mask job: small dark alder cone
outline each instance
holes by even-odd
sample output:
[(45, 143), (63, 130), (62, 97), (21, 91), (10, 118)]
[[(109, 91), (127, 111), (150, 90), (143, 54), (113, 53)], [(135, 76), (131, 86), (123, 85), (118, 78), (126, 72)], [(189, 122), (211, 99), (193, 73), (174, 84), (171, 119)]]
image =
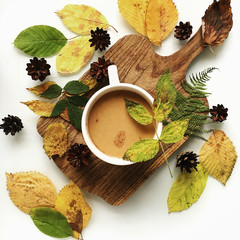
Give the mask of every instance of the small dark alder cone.
[(100, 58), (98, 58), (98, 62), (93, 62), (90, 66), (90, 75), (99, 82), (103, 83), (105, 85), (109, 84), (108, 72), (108, 68), (109, 66), (114, 64), (109, 59), (107, 60), (106, 61), (104, 56)]
[(213, 108), (209, 110), (210, 114), (211, 114), (211, 118), (213, 122), (221, 122), (225, 120), (226, 120), (226, 119), (228, 115), (228, 108), (223, 108), (225, 107), (221, 104), (216, 105), (218, 106), (213, 106)]
[(51, 67), (44, 58), (39, 59), (36, 57), (32, 58), (34, 59), (30, 59), (30, 63), (27, 63), (27, 67), (26, 70), (28, 71), (28, 75), (30, 75), (31, 76), (33, 80), (38, 80), (43, 81), (49, 74), (50, 76), (50, 70), (49, 70)]
[(97, 27), (95, 31), (93, 30), (91, 30), (91, 37), (93, 37), (89, 40), (91, 43), (91, 47), (95, 46), (95, 50), (99, 50), (98, 49), (101, 51), (105, 50), (107, 46), (108, 47), (111, 43), (110, 40), (110, 36), (107, 32), (106, 30), (100, 29)]
[(18, 132), (22, 130), (23, 126), (22, 122), (20, 118), (16, 116), (8, 115), (9, 116), (2, 119), (3, 123), (3, 124), (0, 125), (0, 129), (4, 129), (3, 130), (7, 136), (10, 132), (12, 136), (13, 135), (14, 135)]
[(67, 154), (67, 161), (69, 161), (72, 166), (77, 167), (85, 166), (89, 164), (89, 161), (91, 156), (91, 152), (89, 148), (86, 145), (82, 144), (74, 143), (68, 151)]
[(175, 29), (174, 33), (175, 31), (174, 37), (180, 40), (185, 40), (189, 38), (191, 36), (192, 32), (192, 25), (191, 27), (190, 22), (183, 23), (181, 20), (178, 27), (177, 25), (175, 28)]
[(190, 173), (191, 173), (191, 169), (194, 168), (197, 172), (197, 164), (199, 164), (198, 159), (198, 155), (194, 153), (192, 152), (194, 151), (183, 151), (185, 152), (181, 152), (178, 156), (177, 154), (177, 163), (176, 167), (180, 167), (181, 171), (185, 170)]

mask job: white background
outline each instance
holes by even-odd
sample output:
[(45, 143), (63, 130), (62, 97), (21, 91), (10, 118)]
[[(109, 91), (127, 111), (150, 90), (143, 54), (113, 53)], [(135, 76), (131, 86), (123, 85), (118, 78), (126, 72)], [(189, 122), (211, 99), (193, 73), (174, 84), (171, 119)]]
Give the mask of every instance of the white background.
[[(117, 5), (117, 0), (40, 0), (0, 0), (0, 29), (1, 33), (0, 54), (0, 120), (9, 114), (18, 116), (22, 119), (24, 126), (23, 131), (15, 136), (6, 136), (1, 130), (0, 135), (0, 240), (7, 240), (23, 239), (28, 240), (45, 240), (52, 239), (39, 231), (33, 224), (29, 216), (20, 211), (11, 201), (6, 190), (6, 183), (5, 172), (12, 173), (23, 171), (38, 171), (51, 179), (58, 191), (70, 182), (46, 155), (42, 147), (42, 139), (35, 128), (39, 117), (19, 102), (38, 98), (25, 89), (41, 83), (32, 81), (25, 69), (30, 58), (14, 47), (13, 42), (17, 35), (25, 28), (39, 24), (46, 24), (57, 28), (68, 38), (76, 35), (65, 27), (55, 12), (61, 9), (67, 4), (86, 4), (96, 8), (105, 15), (111, 25), (118, 29), (118, 34), (110, 27), (109, 32), (111, 36), (112, 44), (125, 35), (136, 32), (126, 22), (120, 14)], [(198, 201), (187, 210), (179, 213), (168, 213), (167, 200), (168, 194), (172, 184), (179, 173), (179, 169), (175, 168), (177, 154), (184, 150), (192, 150), (198, 153), (204, 142), (192, 139), (182, 146), (169, 160), (175, 178), (170, 178), (166, 164), (162, 165), (125, 204), (118, 207), (111, 206), (98, 197), (88, 193), (83, 193), (92, 209), (92, 217), (87, 227), (83, 232), (84, 240), (119, 240), (192, 239), (236, 239), (239, 234), (240, 198), (240, 174), (239, 159), (237, 161), (231, 177), (225, 186), (210, 176), (206, 188)], [(194, 61), (189, 67), (187, 75), (201, 71), (209, 67), (216, 67), (220, 69), (212, 74), (212, 78), (208, 85), (208, 90), (213, 93), (209, 98), (210, 106), (221, 104), (229, 108), (229, 116), (226, 122), (215, 126), (219, 129), (223, 129), (233, 142), (239, 154), (239, 137), (239, 65), (238, 56), (240, 52), (240, 43), (239, 39), (240, 21), (239, 11), (240, 7), (240, 1), (232, 0), (232, 7), (234, 22), (233, 28), (228, 38), (223, 45), (214, 49), (216, 56), (213, 55), (209, 49), (205, 49)], [(179, 21), (190, 21), (195, 33), (201, 24), (201, 18), (212, 1), (208, 0), (195, 1), (189, 0), (175, 0), (179, 13)], [(57, 73), (55, 66), (56, 55), (46, 60), (51, 64), (51, 76), (46, 79), (55, 81), (62, 87), (70, 80), (78, 79), (89, 67), (90, 62), (80, 73), (69, 76), (64, 76)], [(169, 55), (178, 50), (183, 44), (171, 35), (155, 50), (162, 55)], [(95, 53), (91, 61), (96, 61), (99, 53)]]

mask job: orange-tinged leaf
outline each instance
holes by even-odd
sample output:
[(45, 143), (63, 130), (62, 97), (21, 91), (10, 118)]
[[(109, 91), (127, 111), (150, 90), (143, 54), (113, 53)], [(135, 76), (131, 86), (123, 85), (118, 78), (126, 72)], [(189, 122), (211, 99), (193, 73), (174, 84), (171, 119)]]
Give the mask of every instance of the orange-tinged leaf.
[(178, 13), (175, 5), (172, 0), (150, 0), (147, 8), (146, 15), (146, 26), (147, 36), (151, 42), (155, 45), (161, 45), (162, 40), (164, 40), (172, 31), (176, 25), (178, 18)]
[(63, 113), (60, 114), (61, 117), (65, 120), (69, 122), (70, 122), (69, 115), (68, 117), (68, 112), (67, 108), (66, 108)]
[(203, 38), (205, 43), (211, 46), (217, 46), (221, 45), (228, 36), (233, 24), (231, 8), (230, 3), (231, 5), (231, 0), (221, 0), (219, 1), (214, 1), (209, 7), (205, 13), (204, 17), (202, 18), (203, 24), (202, 23), (203, 32), (202, 30)]
[(41, 116), (48, 117), (50, 117), (51, 114), (55, 104), (47, 102), (40, 100), (35, 100), (31, 101), (25, 102), (20, 102), (26, 105), (31, 110), (35, 113)]
[(132, 1), (126, 0), (118, 0), (118, 4), (119, 10), (121, 14), (126, 20), (136, 31), (145, 36), (146, 36), (146, 32), (145, 21), (146, 11), (149, 0), (130, 0)]
[[(85, 200), (81, 192), (81, 191), (77, 185), (71, 181), (68, 185), (63, 188), (58, 195), (56, 202), (56, 210), (60, 212), (64, 215), (65, 215), (67, 219), (71, 226), (75, 226), (75, 230), (80, 233), (82, 229), (86, 227), (90, 219), (92, 210)], [(82, 222), (78, 220), (81, 216), (82, 213)]]
[(53, 156), (58, 155), (60, 158), (66, 152), (67, 148), (67, 131), (65, 126), (61, 123), (51, 123), (47, 128), (46, 132), (43, 138), (43, 146), (47, 155), (50, 159)]
[(32, 208), (39, 207), (49, 207), (54, 208), (57, 195), (56, 190), (52, 182), (45, 176), (37, 172), (23, 172), (19, 173), (12, 174), (10, 173), (6, 173), (7, 183), (7, 188), (9, 191), (9, 195), (12, 201), (19, 209), (28, 214)]
[(224, 184), (226, 184), (226, 182), (229, 178), (230, 177), (237, 158), (237, 154), (234, 146), (232, 142), (226, 135), (222, 130), (215, 130), (208, 140), (203, 146), (200, 151), (200, 161), (202, 166), (206, 169), (209, 174)]
[(26, 89), (30, 91), (38, 96), (39, 96), (43, 93), (52, 85), (56, 84), (56, 83), (52, 81), (48, 81), (48, 82), (43, 83), (32, 88), (28, 88)]
[(90, 35), (90, 30), (94, 30), (98, 27), (101, 28), (106, 29), (110, 26), (107, 20), (104, 16), (104, 15), (94, 8), (86, 5), (78, 5), (68, 4), (61, 10), (57, 12), (57, 13), (67, 27), (74, 32), (80, 35)]
[(83, 36), (70, 41), (62, 48), (57, 57), (56, 62), (57, 71), (60, 73), (68, 74), (70, 73), (74, 73), (78, 71), (89, 62), (94, 52), (94, 47), (90, 47), (90, 43), (89, 40), (92, 36)]

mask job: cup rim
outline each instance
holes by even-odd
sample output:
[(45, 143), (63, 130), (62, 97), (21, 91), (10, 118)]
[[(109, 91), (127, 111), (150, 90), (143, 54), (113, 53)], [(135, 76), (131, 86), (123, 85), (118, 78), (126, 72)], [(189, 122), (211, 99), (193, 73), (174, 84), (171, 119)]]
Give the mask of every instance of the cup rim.
[[(127, 83), (118, 83), (120, 84), (113, 85), (109, 85), (104, 87), (95, 93), (90, 99), (86, 105), (83, 112), (82, 119), (82, 131), (83, 137), (86, 143), (86, 144), (95, 156), (96, 156), (105, 162), (110, 164), (117, 165), (121, 166), (134, 164), (136, 162), (132, 162), (116, 157), (107, 155), (99, 150), (95, 144), (93, 142), (90, 136), (88, 129), (88, 120), (90, 112), (94, 104), (104, 95), (108, 93), (120, 90), (132, 91), (143, 97), (148, 103), (152, 105), (154, 100), (152, 96), (147, 92), (143, 89), (135, 85)], [(158, 135), (162, 129), (162, 124), (158, 123), (157, 130)], [(153, 139), (157, 139), (156, 133), (153, 138)]]

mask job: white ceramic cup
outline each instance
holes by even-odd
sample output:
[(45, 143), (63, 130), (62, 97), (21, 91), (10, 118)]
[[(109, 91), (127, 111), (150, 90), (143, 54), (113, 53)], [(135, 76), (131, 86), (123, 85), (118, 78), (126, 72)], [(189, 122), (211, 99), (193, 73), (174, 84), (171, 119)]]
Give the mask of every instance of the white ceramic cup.
[[(90, 114), (92, 108), (97, 101), (104, 95), (110, 92), (116, 91), (119, 90), (125, 90), (136, 93), (137, 94), (141, 96), (151, 105), (152, 105), (154, 100), (152, 96), (147, 92), (141, 88), (135, 85), (126, 83), (120, 83), (118, 76), (117, 67), (114, 65), (112, 65), (108, 67), (108, 72), (110, 85), (104, 87), (95, 93), (90, 99), (84, 109), (82, 117), (82, 133), (85, 141), (90, 150), (99, 158), (104, 161), (111, 164), (116, 165), (128, 165), (133, 164), (133, 162), (127, 161), (117, 157), (109, 156), (100, 151), (95, 145), (92, 140), (89, 133), (88, 128), (88, 124), (89, 112)], [(162, 128), (162, 124), (158, 123), (157, 129), (157, 133), (160, 135)], [(157, 137), (155, 134), (154, 138), (156, 139)]]

